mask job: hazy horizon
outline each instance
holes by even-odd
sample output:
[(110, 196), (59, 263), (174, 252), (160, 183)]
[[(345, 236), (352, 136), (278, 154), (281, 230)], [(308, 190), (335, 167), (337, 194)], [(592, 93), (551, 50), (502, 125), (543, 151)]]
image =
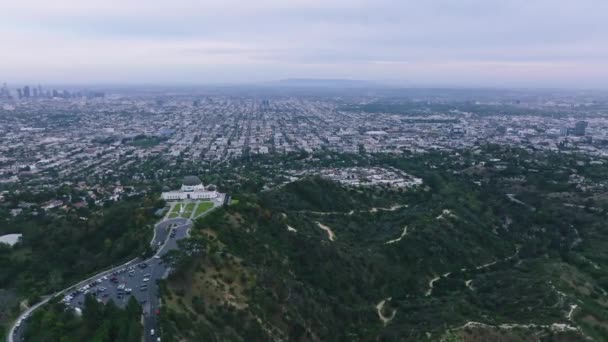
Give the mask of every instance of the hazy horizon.
[(38, 0), (4, 3), (0, 19), (0, 44), (8, 53), (0, 54), (0, 81), (16, 84), (216, 85), (221, 84), (241, 85), (268, 82), (284, 79), (343, 79), (364, 80), (386, 85), (417, 87), (547, 88), (590, 89), (608, 89), (608, 24), (604, 19), (608, 3), (598, 0), (582, 0), (577, 2), (540, 0), (534, 1), (513, 0), (508, 2), (474, 0), (458, 1), (438, 0), (425, 3), (410, 1), (372, 0), (294, 1), (264, 0), (253, 3), (234, 0), (222, 1), (160, 1), (153, 4), (139, 0), (125, 1), (90, 1), (60, 0), (49, 3)]

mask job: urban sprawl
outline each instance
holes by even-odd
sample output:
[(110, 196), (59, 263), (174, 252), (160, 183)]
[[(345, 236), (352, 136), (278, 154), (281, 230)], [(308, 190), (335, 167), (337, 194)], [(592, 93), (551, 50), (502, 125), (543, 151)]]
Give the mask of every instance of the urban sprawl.
[[(0, 91), (0, 183), (12, 183), (35, 177), (40, 182), (66, 179), (86, 171), (88, 176), (102, 176), (120, 172), (136, 161), (154, 157), (192, 161), (221, 162), (246, 155), (281, 154), (297, 152), (313, 153), (325, 150), (348, 153), (422, 153), (432, 150), (454, 150), (488, 143), (511, 144), (530, 149), (576, 151), (604, 157), (608, 150), (608, 122), (592, 110), (597, 103), (574, 102), (570, 97), (564, 103), (554, 98), (512, 103), (515, 108), (556, 110), (560, 115), (545, 115), (525, 114), (514, 116), (507, 113), (489, 113), (482, 115), (455, 109), (441, 111), (417, 110), (406, 114), (377, 111), (372, 113), (359, 109), (364, 105), (380, 100), (369, 96), (338, 98), (315, 96), (277, 96), (273, 97), (225, 95), (123, 95), (115, 93), (45, 89), (39, 86), (9, 89), (5, 84)], [(430, 100), (413, 98), (407, 101), (419, 104)], [(492, 102), (476, 102), (477, 106), (496, 105)]]

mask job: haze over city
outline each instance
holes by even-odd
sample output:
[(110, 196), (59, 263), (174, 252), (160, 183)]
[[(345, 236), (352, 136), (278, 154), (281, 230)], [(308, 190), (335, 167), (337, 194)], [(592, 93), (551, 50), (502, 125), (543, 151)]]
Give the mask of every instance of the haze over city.
[(189, 84), (256, 83), (288, 78), (323, 78), (360, 79), (401, 86), (444, 86), (604, 88), (608, 87), (608, 23), (605, 19), (608, 3), (601, 0), (566, 1), (562, 0), (511, 1), (479, 0), (454, 1), (330, 0), (195, 1), (191, 0), (165, 1), (88, 1), (66, 0), (52, 1), (31, 0), (4, 2), (0, 15), (0, 73), (3, 81), (16, 84), (37, 83)]

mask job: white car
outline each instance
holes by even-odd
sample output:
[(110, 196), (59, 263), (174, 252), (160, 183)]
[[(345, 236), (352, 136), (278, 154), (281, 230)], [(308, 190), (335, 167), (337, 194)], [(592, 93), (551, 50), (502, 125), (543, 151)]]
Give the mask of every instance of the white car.
[(150, 335), (153, 336), (155, 335), (155, 330), (153, 329), (150, 330)]

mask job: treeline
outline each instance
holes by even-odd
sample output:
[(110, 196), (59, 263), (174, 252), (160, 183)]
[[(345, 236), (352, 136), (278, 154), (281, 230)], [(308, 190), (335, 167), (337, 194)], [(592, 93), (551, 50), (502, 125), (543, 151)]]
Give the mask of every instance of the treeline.
[(94, 212), (88, 212), (84, 217), (82, 212), (69, 212), (61, 215), (42, 212), (38, 215), (10, 222), (15, 226), (13, 230), (23, 234), (21, 241), (11, 248), (0, 244), (0, 288), (14, 288), (32, 299), (39, 295), (50, 293), (61, 289), (88, 274), (135, 256), (148, 252), (150, 239), (152, 234), (152, 225), (155, 219), (154, 212), (162, 203), (153, 198), (134, 198), (118, 202)]
[(25, 341), (38, 342), (79, 342), (83, 341), (100, 342), (140, 342), (142, 338), (143, 327), (140, 322), (142, 310), (135, 298), (131, 297), (125, 309), (119, 309), (111, 299), (107, 304), (100, 303), (91, 295), (87, 294), (81, 316), (60, 302), (55, 302), (36, 311), (28, 321), (27, 328), (24, 334)]

